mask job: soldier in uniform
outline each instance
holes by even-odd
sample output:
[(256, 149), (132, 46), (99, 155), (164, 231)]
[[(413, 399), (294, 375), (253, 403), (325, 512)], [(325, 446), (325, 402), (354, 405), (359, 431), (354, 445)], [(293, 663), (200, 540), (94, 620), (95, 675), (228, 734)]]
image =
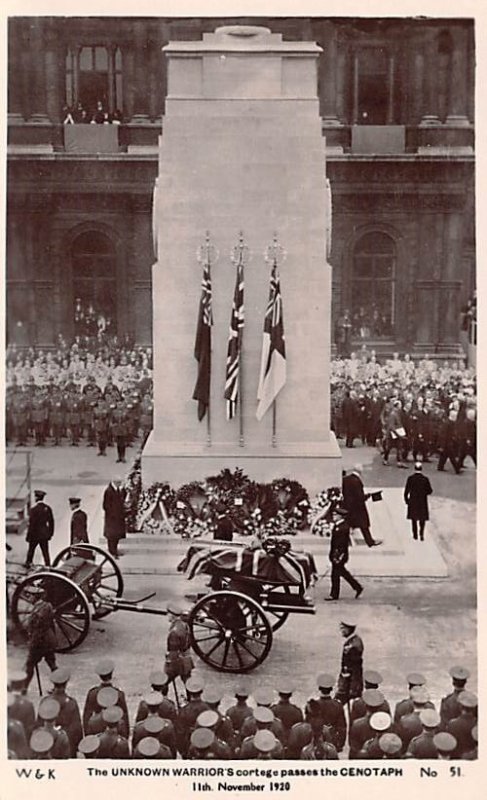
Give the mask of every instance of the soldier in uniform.
[(123, 735), (128, 736), (129, 725), (128, 718), (128, 712), (125, 694), (121, 689), (113, 686), (112, 680), (113, 672), (115, 667), (114, 662), (109, 659), (104, 659), (97, 664), (96, 671), (100, 679), (100, 683), (92, 687), (88, 692), (85, 701), (83, 713), (83, 727), (86, 732), (90, 718), (94, 714), (99, 713), (101, 709), (97, 701), (97, 696), (100, 689), (112, 686), (118, 694), (117, 704), (122, 710), (122, 718), (123, 722), (122, 727)]
[[(416, 687), (423, 687), (426, 683), (426, 679), (421, 673), (409, 673), (406, 677), (408, 688), (409, 696), (396, 704), (394, 715), (394, 724), (397, 724), (404, 715), (412, 713), (414, 709), (414, 704), (411, 695), (411, 691)], [(427, 708), (434, 708), (434, 705), (430, 701), (424, 706)]]
[(61, 709), (60, 702), (52, 697), (45, 697), (40, 701), (38, 712), (38, 717), (42, 725), (42, 729), (46, 730), (52, 735), (54, 742), (51, 748), (51, 755), (53, 759), (68, 759), (71, 755), (70, 741), (66, 732), (60, 725), (58, 719)]
[(437, 756), (438, 760), (450, 760), (454, 751), (455, 751), (457, 744), (455, 737), (446, 732), (440, 731), (433, 736), (433, 743), (437, 751)]
[[(170, 759), (174, 757), (168, 747), (160, 742), (155, 736), (146, 736), (139, 741), (133, 752), (132, 758), (136, 759), (145, 758), (158, 760), (159, 759)], [(158, 721), (162, 723), (162, 719)]]
[(426, 707), (430, 699), (428, 692), (425, 687), (413, 687), (410, 694), (413, 704), (413, 708), (412, 712), (402, 715), (396, 728), (397, 733), (401, 737), (403, 744), (403, 752), (407, 751), (410, 741), (415, 737), (420, 735), (423, 730), (420, 715), (423, 710), (436, 710)]
[(106, 456), (106, 449), (108, 441), (109, 415), (109, 406), (105, 400), (99, 399), (94, 409), (94, 425), (98, 446), (98, 456)]
[(54, 737), (47, 729), (41, 728), (37, 728), (32, 734), (29, 742), (30, 758), (37, 760), (50, 760), (54, 758), (52, 751), (54, 744)]
[(8, 714), (7, 734), (8, 758), (25, 759), (29, 756), (26, 732), (23, 725), (19, 720), (12, 716), (12, 711), (15, 707), (16, 701), (15, 697), (9, 693), (7, 699), (7, 716)]
[(87, 515), (80, 507), (81, 503), (81, 499), (76, 497), (69, 497), (69, 503), (72, 514), (70, 524), (70, 545), (89, 542), (87, 527)]
[(51, 507), (43, 502), (46, 492), (42, 490), (34, 490), (35, 505), (29, 510), (29, 518), (26, 539), (28, 543), (28, 548), (25, 565), (27, 567), (31, 566), (35, 551), (38, 545), (40, 548), (46, 565), (50, 567), (49, 542), (54, 533), (54, 520)]
[(379, 690), (365, 690), (362, 696), (366, 706), (367, 712), (365, 716), (355, 720), (350, 727), (349, 736), (349, 759), (353, 759), (358, 757), (360, 752), (367, 741), (374, 738), (375, 732), (370, 723), (371, 718), (383, 704), (385, 698)]
[(121, 395), (119, 390), (117, 386), (113, 383), (113, 378), (109, 375), (106, 382), (105, 388), (103, 392), (103, 397), (105, 401), (109, 404), (113, 403), (117, 403), (121, 399)]
[(447, 725), (450, 720), (456, 718), (461, 714), (462, 708), (459, 701), (459, 696), (465, 689), (467, 681), (470, 676), (469, 670), (460, 665), (455, 665), (449, 669), (449, 673), (452, 679), (453, 691), (449, 694), (442, 698), (440, 708), (440, 715), (443, 727)]
[[(103, 711), (113, 706), (116, 706), (118, 702), (118, 692), (113, 686), (106, 686), (98, 690), (96, 697), (96, 711), (91, 716), (84, 731), (88, 734), (97, 735), (104, 731), (105, 727), (105, 721), (103, 718)], [(122, 717), (118, 726), (118, 730), (122, 735), (126, 733), (126, 726), (124, 726), (124, 721)]]
[(50, 695), (59, 703), (60, 709), (57, 719), (57, 724), (61, 726), (66, 733), (70, 743), (71, 757), (75, 757), (79, 743), (83, 735), (80, 711), (77, 701), (72, 697), (67, 694), (66, 689), (67, 684), (70, 678), (70, 674), (67, 669), (59, 668), (51, 673), (50, 679), (53, 685)]
[(53, 446), (57, 446), (61, 444), (62, 435), (65, 423), (65, 406), (64, 399), (61, 392), (58, 390), (51, 394), (49, 405), (49, 422), (52, 436), (54, 440)]
[(148, 712), (146, 717), (135, 724), (132, 737), (132, 751), (134, 751), (140, 740), (147, 736), (156, 737), (160, 743), (169, 748), (173, 758), (176, 758), (177, 754), (176, 737), (174, 724), (171, 720), (162, 718), (159, 714), (159, 708), (164, 699), (161, 693), (155, 692), (149, 692), (144, 699)]
[(321, 721), (318, 716), (311, 719), (312, 741), (301, 749), (299, 757), (302, 760), (337, 760), (339, 757), (336, 747), (332, 744), (330, 730), (321, 725)]
[(31, 406), (31, 420), (33, 425), (35, 437), (35, 446), (42, 446), (45, 444), (44, 439), (44, 429), (45, 415), (44, 402), (40, 390), (37, 390), (32, 399)]
[(279, 759), (284, 757), (282, 752), (280, 743), (272, 733), (271, 731), (265, 730), (260, 730), (252, 737), (253, 741), (252, 743), (255, 753), (252, 757), (258, 760), (264, 760)]
[(462, 710), (459, 716), (449, 721), (447, 725), (447, 732), (453, 735), (457, 741), (457, 746), (451, 758), (463, 758), (464, 754), (472, 749), (473, 743), (471, 734), (472, 730), (477, 724), (477, 707), (478, 703), (476, 695), (468, 691), (464, 691), (459, 694), (458, 700), (461, 706)]
[(56, 637), (54, 627), (54, 608), (47, 599), (45, 589), (39, 586), (30, 586), (29, 591), (34, 597), (34, 605), (28, 620), (27, 625), (29, 648), (25, 666), (26, 676), (26, 689), (29, 685), (35, 668), (43, 658), (53, 672), (57, 668), (55, 649), (56, 645)]
[(95, 735), (88, 735), (83, 737), (79, 743), (76, 755), (76, 758), (85, 758), (89, 759), (98, 758), (98, 754), (100, 742), (99, 736)]
[(277, 691), (279, 695), (279, 701), (271, 706), (271, 710), (276, 718), (280, 720), (283, 726), (285, 736), (284, 745), (288, 744), (287, 743), (290, 731), (293, 725), (304, 720), (302, 711), (298, 706), (291, 702), (291, 697), (294, 691), (293, 687), (286, 684), (286, 682), (280, 682), (277, 687)]
[(68, 403), (67, 423), (71, 434), (71, 446), (79, 446), (79, 442), (81, 430), (83, 407), (83, 400), (81, 395), (77, 389), (71, 393)]
[(188, 624), (183, 620), (184, 610), (172, 602), (167, 608), (169, 616), (170, 624), (167, 640), (167, 650), (165, 660), (165, 670), (168, 677), (169, 681), (174, 681), (178, 676), (185, 683), (191, 675), (194, 664), (190, 652), (190, 632)]
[[(463, 755), (463, 760), (478, 760), (478, 727), (476, 724), (471, 730), (470, 734), (472, 742), (472, 747), (466, 751)], [(455, 748), (449, 752), (453, 753), (457, 745), (456, 740), (455, 741)], [(456, 737), (451, 736), (452, 740)], [(453, 755), (450, 756), (453, 758)]]
[[(164, 672), (157, 670), (150, 673), (149, 680), (151, 687), (151, 691), (160, 694), (161, 698), (158, 709), (158, 715), (163, 719), (167, 719), (175, 723), (177, 718), (176, 704), (167, 697), (168, 687), (168, 679)], [(135, 720), (135, 724), (142, 721), (148, 716), (148, 707), (143, 698), (139, 704)]]
[[(331, 563), (331, 589), (330, 596), (324, 599), (328, 601), (335, 601), (339, 599), (340, 593), (340, 586), (342, 577), (354, 589), (356, 599), (363, 593), (363, 587), (351, 574), (346, 568), (349, 557), (350, 527), (348, 510), (340, 506), (340, 501), (332, 501), (332, 505), (326, 516), (327, 521), (332, 525), (330, 544), (329, 559)], [(340, 491), (337, 487), (336, 492), (340, 496)]]
[(189, 742), (189, 749), (191, 753), (190, 758), (196, 760), (214, 760), (216, 757), (213, 751), (213, 747), (215, 740), (214, 732), (206, 728), (200, 728), (193, 731), (191, 734)]
[(117, 463), (125, 463), (126, 459), (125, 457), (128, 431), (128, 422), (125, 411), (124, 406), (122, 401), (119, 401), (113, 411), (111, 417), (111, 427), (112, 433), (115, 438), (117, 449)]
[(226, 714), (222, 713), (219, 707), (222, 700), (222, 694), (217, 688), (211, 687), (206, 687), (202, 695), (202, 699), (207, 705), (209, 710), (216, 713), (218, 717), (217, 723), (214, 729), (217, 738), (227, 744), (231, 751), (234, 750), (236, 742), (235, 732), (231, 720)]
[(24, 386), (21, 393), (17, 394), (15, 402), (12, 411), (12, 419), (16, 440), (17, 438), (17, 446), (26, 446), (30, 421), (30, 401), (28, 393)]
[(398, 759), (402, 758), (401, 752), (402, 750), (402, 742), (399, 736), (394, 733), (384, 733), (379, 739), (379, 747), (381, 752), (380, 759)]
[(195, 727), (197, 718), (202, 711), (208, 710), (207, 704), (202, 701), (201, 696), (205, 685), (198, 679), (193, 678), (189, 678), (186, 683), (187, 702), (181, 709), (178, 715), (176, 727), (178, 750), (184, 759), (187, 755), (191, 734)]
[[(242, 736), (244, 737), (238, 755), (239, 759), (249, 759), (256, 758), (255, 737), (259, 732), (264, 731), (271, 733), (275, 741), (272, 758), (280, 759), (284, 757), (284, 749), (282, 740), (276, 734), (277, 729), (275, 725), (276, 719), (270, 708), (263, 706), (258, 706), (254, 711), (252, 720), (247, 719), (242, 727)], [(246, 730), (247, 727), (251, 732), (247, 733)], [(247, 724), (252, 721), (252, 726)]]
[[(331, 675), (323, 673), (317, 676), (317, 683), (320, 695), (316, 701), (319, 714), (323, 724), (331, 730), (332, 742), (335, 746), (338, 752), (342, 751), (345, 742), (347, 727), (344, 710), (342, 703), (332, 697), (331, 692), (335, 684), (335, 679)], [(309, 700), (306, 709), (306, 717), (309, 718), (308, 710), (311, 700)]]
[(284, 744), (286, 737), (283, 724), (280, 719), (276, 718), (271, 710), (274, 700), (274, 692), (263, 687), (255, 690), (254, 697), (257, 704), (257, 708), (253, 710), (253, 715), (245, 719), (242, 725), (240, 733), (240, 741), (243, 741), (246, 737), (251, 736), (255, 733), (258, 728), (255, 715), (258, 709), (266, 709), (272, 714), (270, 725), (270, 729), (281, 743)]
[[(208, 709), (197, 716), (196, 728), (206, 728), (210, 730), (214, 733), (215, 737), (212, 749), (216, 758), (223, 760), (230, 760), (233, 756), (234, 752), (227, 742), (218, 736), (217, 729), (220, 722), (220, 717), (217, 711)], [(191, 758), (192, 755), (190, 746), (189, 757)]]
[(374, 731), (375, 735), (364, 743), (357, 757), (363, 759), (373, 760), (382, 758), (382, 753), (380, 745), (380, 739), (383, 734), (387, 732), (391, 732), (392, 720), (389, 714), (381, 711), (376, 711), (371, 716), (369, 722), (370, 728)]
[[(379, 689), (383, 681), (382, 675), (378, 672), (374, 670), (366, 670), (364, 673), (364, 689)], [(361, 696), (353, 701), (350, 712), (350, 724), (357, 719), (366, 715), (366, 705)], [(383, 705), (377, 710), (387, 714), (391, 713), (390, 705), (385, 698)]]
[(147, 395), (145, 395), (141, 403), (140, 410), (140, 424), (142, 432), (142, 445), (144, 445), (153, 426), (153, 400)]
[(249, 696), (249, 691), (246, 686), (239, 685), (234, 692), (237, 702), (228, 708), (226, 712), (227, 717), (230, 719), (235, 733), (238, 736), (240, 732), (242, 724), (246, 718), (252, 716), (252, 708), (247, 703)]
[(102, 716), (105, 727), (104, 731), (99, 736), (99, 741), (98, 758), (111, 759), (122, 759), (130, 757), (129, 747), (126, 735), (122, 735), (119, 731), (121, 722), (123, 718), (123, 712), (121, 706), (113, 705), (103, 710)]
[(27, 677), (27, 673), (23, 671), (17, 671), (9, 674), (8, 684), (9, 694), (14, 702), (9, 707), (9, 717), (17, 720), (22, 724), (28, 740), (33, 730), (36, 716), (33, 703), (25, 696)]
[(408, 746), (406, 753), (406, 758), (427, 759), (435, 759), (439, 755), (434, 741), (434, 737), (438, 730), (440, 723), (440, 716), (434, 709), (424, 709), (419, 713), (419, 717), (422, 727), (422, 733), (412, 738)]
[(363, 657), (364, 647), (362, 639), (356, 632), (356, 622), (348, 617), (340, 622), (340, 630), (344, 639), (344, 643), (342, 652), (341, 671), (338, 678), (335, 699), (339, 700), (342, 704), (346, 704), (352, 699), (361, 695), (363, 690)]

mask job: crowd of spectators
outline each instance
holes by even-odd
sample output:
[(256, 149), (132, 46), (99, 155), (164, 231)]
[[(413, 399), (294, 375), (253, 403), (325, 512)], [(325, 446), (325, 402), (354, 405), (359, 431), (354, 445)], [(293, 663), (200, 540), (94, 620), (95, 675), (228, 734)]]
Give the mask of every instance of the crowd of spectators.
[(474, 291), (472, 295), (468, 300), (465, 306), (462, 310), (462, 331), (466, 332), (468, 336), (468, 340), (470, 344), (477, 345), (477, 333), (476, 329), (477, 323), (477, 302), (476, 291)]
[(217, 683), (211, 686), (192, 675), (184, 686), (184, 702), (179, 696), (176, 703), (168, 696), (175, 687), (161, 670), (149, 674), (145, 690), (142, 684), (136, 712), (129, 716), (126, 695), (113, 681), (114, 663), (106, 658), (95, 667), (100, 680), (88, 692), (83, 702), (69, 691), (70, 672), (60, 667), (50, 674), (51, 690), (35, 707), (26, 691), (26, 674), (21, 672), (10, 674), (8, 689), (8, 752), (11, 759), (126, 758), (181, 759), (291, 759), (312, 760), (414, 758), (473, 760), (477, 758), (477, 696), (467, 688), (469, 671), (458, 664), (450, 669), (451, 687), (445, 680), (443, 697), (433, 698), (428, 690), (425, 676), (412, 672), (405, 677), (404, 696), (392, 698), (383, 688), (383, 676), (375, 670), (364, 670), (362, 694), (345, 706), (334, 695), (335, 678), (326, 674), (318, 675), (315, 694), (304, 703), (295, 702), (294, 687), (286, 680), (277, 680), (273, 688), (239, 683), (235, 686), (233, 699), (224, 696)]
[(90, 109), (86, 109), (80, 101), (76, 106), (65, 106), (63, 109), (63, 124), (116, 124), (120, 125), (123, 121), (122, 112), (117, 109), (112, 113), (108, 111), (100, 100), (98, 100), (95, 108)]

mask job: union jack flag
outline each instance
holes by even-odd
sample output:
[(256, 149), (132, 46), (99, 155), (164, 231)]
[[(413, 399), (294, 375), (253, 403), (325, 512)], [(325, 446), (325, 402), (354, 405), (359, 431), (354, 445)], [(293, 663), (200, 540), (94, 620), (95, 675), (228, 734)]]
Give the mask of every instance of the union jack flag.
[(198, 363), (198, 375), (192, 398), (198, 401), (198, 419), (202, 421), (207, 411), (210, 400), (211, 366), (211, 327), (213, 323), (212, 300), (212, 288), (209, 262), (205, 262), (203, 269), (200, 304), (194, 351), (194, 355)]
[(225, 391), (224, 396), (226, 400), (226, 409), (227, 419), (231, 420), (235, 417), (239, 393), (239, 380), (240, 360), (244, 323), (244, 278), (242, 258), (240, 256), (237, 266), (237, 272), (230, 324), (227, 353)]
[(264, 323), (263, 340), (260, 376), (257, 395), (258, 404), (256, 414), (258, 420), (260, 421), (286, 383), (286, 356), (283, 320), (282, 301), (277, 263), (274, 262), (271, 273), (269, 294), (269, 298)]

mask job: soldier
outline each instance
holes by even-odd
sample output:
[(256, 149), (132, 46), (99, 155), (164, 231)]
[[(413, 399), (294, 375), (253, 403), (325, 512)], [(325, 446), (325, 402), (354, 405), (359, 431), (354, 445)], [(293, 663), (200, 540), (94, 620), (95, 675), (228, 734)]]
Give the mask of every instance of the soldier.
[(363, 690), (363, 677), (362, 668), (364, 647), (362, 639), (356, 632), (356, 622), (347, 616), (340, 624), (340, 631), (345, 641), (343, 646), (341, 666), (341, 670), (338, 680), (335, 698), (343, 704), (347, 703), (352, 699), (361, 695)]
[(357, 758), (365, 743), (370, 739), (374, 738), (375, 732), (370, 723), (371, 717), (382, 705), (385, 699), (382, 693), (378, 690), (367, 690), (363, 692), (362, 698), (366, 706), (367, 712), (365, 716), (355, 720), (350, 727), (349, 736), (349, 759)]
[(312, 741), (303, 747), (299, 756), (301, 760), (337, 760), (339, 756), (337, 751), (331, 740), (331, 734), (330, 730), (323, 726), (319, 717), (314, 717), (311, 721), (312, 737)]
[(12, 419), (16, 440), (17, 438), (17, 446), (26, 446), (30, 421), (30, 401), (28, 392), (24, 386), (22, 392), (16, 396), (16, 400), (12, 410)]
[(357, 757), (363, 759), (373, 760), (382, 758), (382, 751), (380, 745), (380, 738), (387, 732), (391, 732), (392, 720), (390, 714), (380, 711), (376, 711), (371, 716), (369, 722), (371, 729), (374, 731), (375, 735), (364, 743)]
[(438, 441), (440, 454), (437, 467), (438, 471), (444, 471), (447, 460), (449, 459), (453, 467), (456, 474), (459, 474), (461, 470), (459, 459), (460, 451), (460, 444), (459, 431), (457, 419), (458, 415), (456, 410), (451, 410), (448, 415), (447, 419), (443, 421), (439, 431), (439, 439)]
[(419, 717), (422, 727), (422, 733), (411, 739), (406, 754), (406, 758), (429, 759), (435, 759), (439, 755), (434, 741), (434, 737), (438, 730), (441, 721), (438, 713), (432, 709), (425, 709), (420, 712)]
[[(478, 756), (478, 728), (476, 724), (471, 730), (470, 734), (472, 743), (472, 748), (463, 753), (463, 760), (477, 760)], [(457, 744), (455, 739), (455, 749)], [(454, 739), (453, 735), (451, 738)], [(453, 749), (452, 753), (455, 751)], [(453, 754), (451, 757), (453, 758)]]
[(133, 752), (132, 758), (137, 759), (143, 758), (154, 759), (170, 759), (174, 757), (167, 746), (158, 741), (158, 739), (152, 736), (146, 736), (139, 741)]
[(218, 714), (218, 721), (214, 730), (217, 738), (227, 744), (232, 751), (235, 747), (236, 741), (235, 733), (232, 722), (226, 714), (222, 713), (219, 707), (222, 700), (222, 694), (218, 689), (211, 687), (206, 687), (202, 695), (202, 699), (207, 705), (209, 710)]
[(113, 705), (103, 710), (102, 716), (105, 727), (104, 731), (99, 735), (100, 740), (98, 754), (98, 758), (121, 759), (130, 757), (129, 745), (126, 736), (119, 733), (120, 725), (123, 719), (123, 712), (121, 707)]
[(164, 698), (159, 692), (151, 692), (146, 695), (144, 699), (148, 712), (147, 716), (142, 720), (136, 723), (133, 731), (132, 742), (132, 752), (141, 739), (147, 736), (156, 737), (160, 743), (168, 747), (174, 759), (177, 755), (176, 738), (174, 725), (171, 720), (161, 718), (158, 712), (161, 704)]
[[(413, 672), (408, 674), (406, 678), (408, 685), (409, 697), (399, 701), (396, 705), (394, 715), (394, 723), (397, 724), (404, 715), (412, 713), (414, 710), (414, 703), (410, 692), (417, 687), (424, 687), (426, 683), (426, 679), (422, 674)], [(435, 708), (432, 702), (428, 701), (424, 707), (427, 708)]]
[[(335, 684), (335, 680), (332, 675), (323, 673), (317, 676), (317, 683), (320, 695), (316, 702), (318, 704), (319, 714), (323, 724), (331, 729), (332, 742), (335, 746), (338, 752), (342, 751), (345, 741), (347, 728), (344, 710), (342, 703), (332, 697), (331, 692)], [(305, 713), (308, 719), (308, 705)], [(307, 704), (311, 703), (311, 699)]]
[(189, 742), (189, 749), (191, 753), (189, 758), (197, 760), (212, 760), (216, 758), (212, 749), (215, 739), (214, 732), (206, 728), (201, 728), (193, 731), (191, 734)]
[[(149, 680), (152, 691), (160, 694), (161, 700), (158, 709), (158, 715), (163, 719), (167, 719), (175, 723), (177, 716), (176, 705), (167, 697), (168, 687), (168, 682), (167, 677), (164, 672), (157, 670), (150, 673)], [(148, 706), (143, 698), (139, 704), (135, 720), (136, 723), (143, 721), (148, 716)]]
[(97, 456), (106, 456), (106, 450), (108, 439), (109, 415), (109, 408), (107, 402), (104, 400), (100, 399), (97, 403), (94, 409), (94, 426), (99, 450)]
[(14, 701), (9, 707), (9, 717), (17, 720), (22, 724), (28, 740), (33, 730), (36, 716), (33, 703), (25, 696), (27, 677), (27, 673), (23, 671), (17, 671), (10, 674), (8, 682), (9, 694)]
[(447, 725), (447, 732), (452, 734), (457, 739), (457, 746), (451, 758), (463, 758), (464, 754), (468, 752), (472, 749), (472, 740), (471, 731), (477, 724), (477, 719), (476, 717), (478, 704), (476, 695), (468, 691), (464, 691), (459, 694), (458, 700), (462, 709), (459, 716), (449, 721)]
[(247, 703), (249, 695), (249, 691), (245, 686), (241, 685), (235, 689), (235, 696), (237, 703), (229, 707), (226, 712), (227, 717), (230, 719), (234, 730), (237, 735), (239, 734), (243, 723), (246, 718), (252, 716), (252, 708)]
[(462, 666), (456, 665), (450, 668), (449, 673), (452, 679), (453, 691), (449, 694), (442, 698), (440, 708), (440, 715), (443, 727), (446, 727), (449, 721), (459, 716), (461, 713), (462, 708), (459, 701), (459, 696), (465, 689), (467, 681), (470, 676), (469, 670)]
[(411, 690), (410, 694), (413, 704), (413, 708), (412, 712), (402, 715), (397, 726), (397, 734), (401, 737), (403, 744), (403, 752), (407, 751), (410, 742), (414, 737), (418, 736), (422, 733), (423, 729), (420, 718), (420, 713), (424, 710), (434, 710), (434, 707), (429, 709), (428, 704), (430, 699), (427, 691), (425, 687), (416, 686)]
[(402, 750), (402, 742), (399, 736), (394, 733), (384, 733), (379, 739), (379, 747), (381, 752), (380, 759), (398, 759), (402, 758), (401, 752)]
[(54, 736), (46, 729), (42, 728), (38, 728), (31, 735), (29, 744), (30, 754), (30, 758), (38, 760), (50, 760), (54, 758), (52, 751), (54, 744)]
[(77, 701), (72, 697), (67, 694), (66, 689), (67, 684), (70, 678), (70, 674), (67, 669), (59, 668), (51, 673), (50, 679), (53, 685), (51, 696), (60, 704), (60, 709), (57, 719), (57, 724), (61, 726), (65, 731), (68, 737), (70, 744), (71, 757), (75, 757), (79, 743), (83, 735), (82, 728), (80, 711)]
[(121, 395), (119, 390), (117, 386), (113, 383), (113, 378), (109, 375), (106, 382), (105, 388), (103, 392), (103, 399), (109, 404), (113, 403), (117, 403), (121, 399)]
[(91, 447), (95, 445), (96, 439), (94, 425), (94, 410), (97, 403), (101, 396), (101, 391), (90, 375), (83, 389), (83, 401), (82, 424), (88, 440), (87, 446)]
[[(331, 563), (331, 587), (330, 596), (324, 599), (328, 601), (335, 601), (339, 599), (341, 581), (342, 577), (354, 589), (357, 600), (363, 592), (363, 587), (351, 574), (346, 568), (349, 557), (350, 527), (348, 511), (340, 505), (340, 501), (333, 501), (330, 509), (327, 514), (326, 519), (332, 526), (330, 544), (329, 559)], [(336, 488), (337, 497), (340, 495), (340, 490)]]
[[(106, 686), (98, 690), (96, 697), (96, 711), (91, 716), (85, 728), (85, 733), (95, 735), (102, 733), (105, 728), (105, 722), (103, 718), (103, 710), (117, 705), (118, 699), (118, 692), (113, 686)], [(118, 727), (119, 733), (124, 734), (123, 717)]]
[(276, 718), (280, 720), (283, 726), (284, 732), (284, 745), (288, 744), (287, 743), (290, 731), (293, 725), (303, 721), (303, 714), (301, 710), (298, 706), (291, 702), (291, 697), (294, 691), (293, 687), (284, 682), (277, 685), (277, 691), (279, 695), (279, 701), (271, 706), (271, 710)]
[(83, 737), (79, 743), (76, 755), (76, 758), (99, 758), (98, 754), (100, 742), (99, 736), (95, 735), (88, 735)]
[(41, 722), (43, 730), (47, 730), (52, 735), (54, 742), (51, 748), (51, 755), (53, 759), (68, 759), (71, 755), (70, 743), (67, 733), (58, 723), (58, 718), (61, 708), (59, 702), (55, 699), (51, 697), (45, 697), (40, 701), (38, 712), (38, 717)]
[[(383, 681), (382, 675), (378, 672), (374, 670), (366, 670), (364, 673), (364, 686), (365, 690), (370, 689), (379, 689)], [(351, 707), (350, 716), (350, 724), (358, 718), (365, 716), (366, 712), (366, 706), (362, 697), (354, 700)], [(386, 699), (384, 699), (384, 704), (377, 710), (387, 714), (391, 713), (390, 705)]]
[[(233, 755), (233, 749), (222, 739), (217, 735), (217, 730), (220, 720), (219, 714), (215, 711), (211, 710), (207, 710), (200, 713), (195, 724), (197, 729), (206, 728), (212, 731), (215, 736), (212, 747), (213, 752), (216, 758), (223, 760), (230, 760)], [(192, 758), (191, 748), (190, 746), (189, 757)]]
[(412, 454), (415, 461), (421, 456), (423, 462), (429, 462), (430, 422), (429, 409), (424, 406), (424, 399), (420, 395), (417, 400), (417, 406), (414, 413), (415, 423), (414, 421), (413, 435)]
[(266, 760), (283, 758), (280, 742), (276, 738), (271, 731), (261, 730), (256, 733), (253, 737), (253, 746), (255, 753), (252, 757), (258, 760)]
[(286, 736), (281, 720), (276, 718), (271, 710), (271, 706), (273, 703), (273, 692), (264, 688), (257, 689), (254, 695), (257, 704), (257, 708), (253, 710), (253, 715), (245, 719), (242, 725), (240, 733), (240, 740), (242, 741), (247, 737), (253, 735), (259, 727), (257, 723), (259, 718), (259, 709), (264, 709), (268, 712), (267, 717), (270, 722), (270, 729), (281, 743), (284, 744)]
[(122, 717), (123, 723), (121, 729), (124, 736), (128, 736), (129, 725), (127, 705), (124, 692), (120, 689), (113, 686), (112, 680), (113, 672), (115, 667), (114, 662), (109, 659), (104, 659), (97, 664), (96, 671), (100, 679), (100, 683), (94, 686), (88, 691), (85, 701), (83, 713), (83, 727), (86, 733), (89, 721), (92, 715), (101, 711), (97, 701), (97, 696), (100, 689), (110, 687), (114, 688), (118, 695), (117, 704), (122, 710)]
[(7, 710), (8, 716), (7, 735), (8, 757), (22, 759), (28, 758), (29, 754), (26, 733), (22, 724), (19, 720), (12, 716), (12, 711), (15, 709), (16, 699), (13, 695), (9, 693), (7, 699)]
[(446, 732), (439, 732), (434, 735), (433, 740), (433, 744), (437, 751), (437, 756), (438, 760), (451, 760), (453, 752), (456, 750), (457, 744), (455, 737)]
[(167, 641), (167, 650), (165, 658), (165, 670), (168, 677), (169, 681), (174, 681), (178, 675), (185, 684), (191, 674), (194, 664), (190, 652), (190, 632), (188, 624), (183, 620), (184, 610), (175, 604), (171, 602), (167, 607), (170, 623)]
[(29, 685), (35, 668), (43, 658), (53, 672), (57, 668), (55, 649), (56, 645), (56, 637), (54, 626), (55, 619), (53, 606), (48, 602), (45, 590), (42, 586), (29, 586), (29, 591), (32, 595), (34, 604), (27, 623), (29, 647), (25, 666), (26, 676), (26, 689)]
[(319, 707), (316, 700), (312, 699), (308, 701), (305, 710), (305, 721), (294, 724), (289, 733), (286, 751), (286, 755), (288, 759), (299, 759), (303, 748), (312, 742), (313, 736), (313, 729), (311, 723), (311, 717), (318, 717), (322, 728)]
[(54, 440), (53, 446), (57, 446), (61, 444), (62, 435), (65, 423), (65, 405), (63, 397), (60, 391), (56, 391), (51, 395), (49, 405), (49, 420), (52, 436)]
[(42, 490), (34, 490), (35, 505), (29, 510), (29, 518), (26, 539), (28, 543), (28, 548), (25, 565), (27, 567), (31, 566), (35, 551), (38, 545), (41, 550), (46, 566), (50, 566), (49, 541), (52, 537), (54, 533), (54, 520), (51, 507), (43, 502), (46, 492)]
[(68, 402), (67, 413), (67, 422), (71, 435), (71, 446), (79, 446), (79, 442), (81, 430), (83, 407), (83, 400), (78, 390), (73, 391)]
[(140, 424), (142, 432), (142, 446), (144, 445), (153, 426), (153, 400), (147, 395), (145, 395), (141, 403), (140, 410)]
[(254, 711), (253, 718), (252, 732), (245, 735), (245, 728), (249, 727), (250, 718), (246, 720), (242, 728), (243, 741), (238, 756), (241, 759), (251, 759), (257, 756), (255, 744), (255, 736), (259, 733), (265, 731), (272, 734), (274, 743), (272, 754), (272, 758), (280, 759), (284, 757), (284, 749), (282, 741), (276, 734), (276, 719), (272, 711), (268, 708), (264, 706), (259, 706)]
[(44, 400), (39, 389), (32, 398), (31, 409), (31, 420), (33, 425), (35, 436), (35, 446), (43, 446), (45, 443), (44, 439), (45, 419), (45, 413)]
[(178, 715), (176, 729), (177, 735), (178, 749), (184, 759), (187, 755), (188, 747), (191, 734), (195, 727), (197, 718), (202, 711), (208, 710), (207, 704), (202, 701), (201, 696), (205, 685), (198, 679), (194, 678), (189, 678), (186, 683), (187, 702), (181, 709)]
[(117, 463), (125, 463), (126, 459), (125, 457), (128, 431), (128, 423), (124, 407), (122, 401), (119, 401), (113, 411), (111, 421), (111, 428), (117, 447)]

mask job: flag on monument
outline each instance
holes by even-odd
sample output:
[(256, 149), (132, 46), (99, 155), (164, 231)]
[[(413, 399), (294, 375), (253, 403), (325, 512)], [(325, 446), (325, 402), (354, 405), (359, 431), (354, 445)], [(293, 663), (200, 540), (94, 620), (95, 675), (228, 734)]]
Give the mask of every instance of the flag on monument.
[(226, 407), (227, 419), (233, 419), (235, 415), (238, 399), (239, 387), (240, 354), (241, 350), (244, 321), (244, 283), (243, 264), (240, 259), (237, 266), (237, 272), (230, 324), (227, 352), (226, 374), (225, 389), (224, 396), (226, 400)]
[(269, 297), (264, 323), (263, 340), (260, 375), (257, 396), (258, 404), (256, 414), (258, 420), (260, 421), (285, 384), (286, 380), (286, 364), (285, 341), (283, 322), (282, 299), (280, 289), (280, 283), (277, 265), (275, 262), (271, 270)]
[(194, 355), (198, 363), (198, 372), (197, 379), (193, 394), (193, 399), (198, 401), (198, 419), (202, 421), (207, 411), (210, 400), (211, 366), (211, 328), (213, 324), (211, 276), (209, 263), (204, 263), (201, 290), (201, 297), (199, 307), (199, 313), (195, 340)]

